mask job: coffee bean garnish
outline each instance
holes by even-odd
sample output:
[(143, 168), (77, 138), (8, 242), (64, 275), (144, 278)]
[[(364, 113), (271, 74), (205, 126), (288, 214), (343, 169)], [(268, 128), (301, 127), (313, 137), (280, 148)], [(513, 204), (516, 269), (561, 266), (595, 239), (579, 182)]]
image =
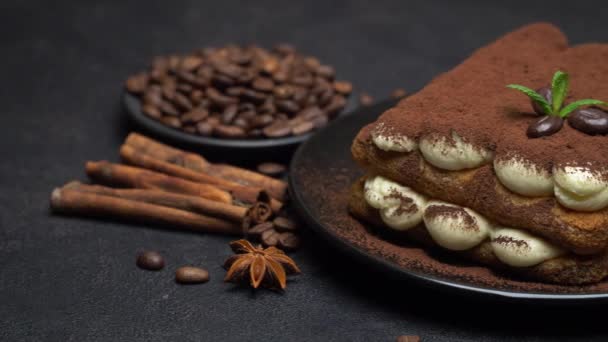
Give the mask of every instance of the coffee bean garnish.
[(264, 222), (254, 226), (247, 231), (247, 235), (250, 236), (256, 237), (260, 237), (262, 233), (266, 231), (274, 228), (274, 224), (271, 222)]
[(268, 229), (261, 234), (260, 239), (262, 243), (265, 247), (276, 246), (279, 242), (280, 233), (278, 232), (274, 229)]
[(352, 93), (352, 84), (346, 81), (335, 81), (335, 68), (323, 64), (316, 58), (299, 54), (294, 48), (281, 45), (269, 51), (256, 46), (242, 47), (230, 45), (225, 47), (199, 49), (189, 54), (154, 57), (149, 71), (136, 74), (128, 78), (125, 83), (127, 91), (141, 98), (142, 110), (147, 116), (173, 128), (193, 134), (231, 139), (250, 138), (278, 138), (286, 136), (304, 134), (323, 126), (341, 112), (346, 104), (346, 97)]
[(257, 166), (257, 171), (263, 174), (274, 177), (279, 176), (285, 172), (286, 170), (286, 166), (282, 164), (271, 162), (265, 162), (267, 163), (262, 163)]
[[(552, 95), (551, 88), (550, 86), (546, 86), (541, 88), (537, 89), (537, 93), (539, 94), (546, 99), (549, 104), (553, 103), (552, 102)], [(534, 101), (531, 101), (532, 106), (535, 112), (540, 115), (546, 115), (550, 113), (544, 113), (543, 109)]]
[(176, 282), (183, 284), (192, 284), (205, 283), (209, 281), (209, 272), (205, 269), (197, 267), (191, 266), (182, 266), (177, 269), (175, 274), (175, 278)]
[(537, 138), (551, 135), (557, 132), (562, 128), (564, 120), (560, 117), (552, 115), (547, 115), (542, 117), (536, 121), (530, 124), (527, 130), (527, 136), (530, 138)]
[(584, 133), (591, 135), (599, 135), (608, 134), (608, 113), (602, 110), (594, 108), (581, 108), (572, 112), (567, 119), (570, 126)]
[(164, 259), (161, 254), (155, 251), (145, 251), (138, 254), (136, 261), (137, 266), (143, 269), (150, 270), (159, 270), (164, 267), (165, 263)]

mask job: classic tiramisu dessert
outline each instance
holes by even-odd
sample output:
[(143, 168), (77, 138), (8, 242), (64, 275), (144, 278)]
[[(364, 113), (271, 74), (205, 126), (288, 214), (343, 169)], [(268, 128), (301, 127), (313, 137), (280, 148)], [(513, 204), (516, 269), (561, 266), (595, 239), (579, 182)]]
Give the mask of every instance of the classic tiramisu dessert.
[(608, 275), (608, 115), (603, 99), (608, 99), (608, 44), (584, 44), (570, 47), (563, 33), (550, 24), (535, 24), (519, 29), (480, 49), (460, 65), (436, 78), (421, 91), (405, 99), (360, 131), (352, 145), (353, 158), (366, 170), (366, 175), (353, 185), (349, 209), (355, 217), (384, 229), (392, 230), (427, 248), (439, 248), (505, 273), (545, 282), (564, 284), (580, 284), (598, 282)]

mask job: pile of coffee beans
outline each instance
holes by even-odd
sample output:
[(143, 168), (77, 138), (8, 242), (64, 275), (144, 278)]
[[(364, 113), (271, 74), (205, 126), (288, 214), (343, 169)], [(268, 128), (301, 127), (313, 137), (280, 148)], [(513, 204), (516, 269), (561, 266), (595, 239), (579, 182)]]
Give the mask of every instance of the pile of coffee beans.
[(232, 139), (254, 138), (277, 138), (292, 135), (302, 135), (325, 125), (342, 111), (352, 90), (352, 83), (336, 80), (334, 68), (323, 64), (315, 57), (300, 55), (291, 45), (281, 44), (269, 50), (256, 46), (241, 47), (233, 45), (218, 48), (205, 48), (186, 55), (175, 55), (155, 57), (149, 70), (132, 76), (126, 80), (126, 89), (131, 93), (140, 97), (143, 111), (146, 115), (168, 126), (192, 134)]
[(246, 233), (248, 238), (251, 239), (260, 241), (264, 247), (277, 246), (282, 249), (289, 251), (292, 251), (298, 249), (300, 245), (300, 238), (298, 235), (299, 227), (295, 221), (287, 217), (279, 216), (272, 221), (264, 222), (251, 227)]

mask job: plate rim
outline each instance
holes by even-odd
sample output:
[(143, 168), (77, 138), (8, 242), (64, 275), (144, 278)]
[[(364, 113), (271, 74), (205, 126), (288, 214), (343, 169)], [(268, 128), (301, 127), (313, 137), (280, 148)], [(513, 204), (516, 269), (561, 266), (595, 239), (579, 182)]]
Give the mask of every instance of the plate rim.
[(141, 108), (141, 104), (138, 98), (134, 95), (123, 89), (122, 96), (122, 103), (125, 108), (129, 118), (148, 131), (164, 136), (172, 140), (192, 145), (203, 145), (213, 147), (224, 147), (244, 149), (255, 149), (297, 145), (302, 143), (312, 136), (314, 132), (310, 132), (302, 135), (279, 138), (253, 139), (223, 139), (211, 137), (198, 136), (168, 127), (144, 114)]
[(314, 231), (337, 246), (342, 250), (351, 255), (356, 256), (359, 261), (375, 266), (379, 266), (404, 279), (413, 280), (417, 282), (430, 284), (439, 289), (451, 292), (457, 292), (462, 295), (477, 295), (492, 299), (526, 301), (579, 304), (592, 302), (608, 301), (608, 293), (587, 293), (579, 294), (573, 293), (569, 294), (513, 291), (496, 289), (460, 283), (435, 276), (405, 269), (379, 257), (369, 254), (354, 244), (342, 239), (329, 229), (325, 228), (322, 222), (317, 219), (305, 205), (295, 179), (293, 171), (302, 158), (308, 146), (318, 139), (321, 133), (334, 127), (349, 119), (355, 119), (359, 111), (370, 111), (376, 108), (384, 108), (398, 102), (397, 100), (386, 100), (369, 107), (362, 107), (353, 111), (351, 115), (345, 116), (335, 120), (301, 144), (293, 155), (290, 165), (288, 182), (290, 197), (295, 208), (298, 213)]

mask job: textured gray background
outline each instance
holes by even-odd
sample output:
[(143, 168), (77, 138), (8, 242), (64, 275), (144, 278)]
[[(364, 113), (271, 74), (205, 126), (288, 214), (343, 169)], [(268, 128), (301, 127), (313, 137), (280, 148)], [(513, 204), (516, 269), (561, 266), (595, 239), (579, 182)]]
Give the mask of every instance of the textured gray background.
[[(181, 233), (126, 224), (49, 216), (48, 200), (51, 189), (73, 178), (84, 179), (83, 164), (88, 159), (116, 159), (118, 147), (128, 130), (118, 99), (124, 78), (144, 66), (154, 55), (231, 42), (255, 42), (265, 45), (286, 41), (336, 67), (340, 76), (380, 98), (396, 87), (418, 89), (438, 73), (458, 63), (475, 48), (524, 23), (545, 19), (561, 25), (574, 42), (607, 40), (606, 1), (438, 1), (260, 1), (240, 2), (223, 0), (215, 2), (193, 1), (98, 1), (3, 1), (0, 5), (0, 79), (0, 157), (0, 340), (117, 341), (209, 340), (393, 340), (399, 334), (418, 334), (426, 341), (507, 340), (515, 341), (566, 338), (573, 340), (602, 339), (606, 330), (602, 308), (561, 308), (473, 302), (392, 280), (352, 263), (313, 236), (307, 238), (306, 247), (295, 255), (305, 274), (289, 284), (286, 294), (238, 289), (222, 283), (221, 261), (229, 254), (227, 237)], [(213, 280), (202, 286), (179, 286), (173, 283), (173, 269), (186, 262), (209, 268)], [(134, 266), (134, 255), (142, 248), (158, 249), (166, 255), (169, 267), (158, 273), (141, 271)]]

